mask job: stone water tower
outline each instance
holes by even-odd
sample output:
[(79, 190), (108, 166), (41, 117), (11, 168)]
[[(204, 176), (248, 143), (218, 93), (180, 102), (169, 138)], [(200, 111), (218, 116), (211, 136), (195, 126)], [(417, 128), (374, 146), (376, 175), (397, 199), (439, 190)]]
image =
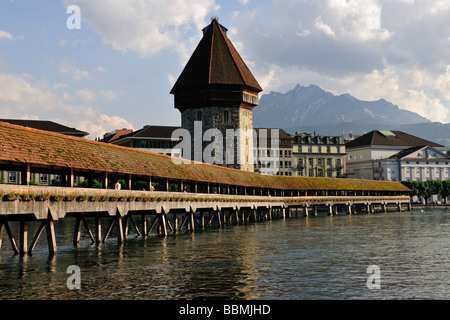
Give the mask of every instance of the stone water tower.
[[(262, 89), (241, 57), (227, 36), (227, 29), (218, 23), (217, 18), (213, 18), (211, 24), (203, 29), (203, 37), (188, 62), (172, 89), (170, 93), (174, 95), (174, 106), (181, 112), (182, 122), (182, 127), (190, 132), (192, 141), (191, 160), (199, 160), (198, 155), (209, 146), (208, 153), (211, 149), (212, 143), (216, 143), (220, 146), (220, 139), (203, 136), (208, 129), (215, 129), (213, 132), (222, 134), (223, 148), (213, 148), (213, 156), (222, 160), (214, 163), (246, 171), (253, 171), (253, 139), (251, 134), (253, 130), (252, 112), (254, 107), (258, 105), (259, 99), (258, 95)], [(235, 132), (235, 137), (227, 139), (227, 134)]]

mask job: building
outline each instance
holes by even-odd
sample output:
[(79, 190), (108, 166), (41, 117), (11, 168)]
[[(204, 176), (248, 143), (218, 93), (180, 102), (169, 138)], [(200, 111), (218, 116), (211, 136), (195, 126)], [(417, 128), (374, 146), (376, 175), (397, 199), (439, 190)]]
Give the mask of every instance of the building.
[(117, 145), (153, 152), (176, 157), (179, 157), (181, 150), (173, 148), (181, 141), (177, 140), (172, 140), (172, 133), (176, 130), (181, 128), (177, 126), (162, 126), (146, 125), (142, 129), (135, 131), (128, 129), (117, 130), (113, 132), (105, 134), (101, 142), (106, 142)]
[(401, 181), (408, 180), (415, 181), (438, 180), (445, 180), (450, 179), (450, 156), (446, 155), (446, 147), (442, 145), (399, 131), (374, 130), (346, 144), (347, 156), (347, 170), (348, 176), (352, 178)]
[(9, 119), (0, 119), (1, 122), (6, 122), (12, 124), (46, 131), (63, 134), (65, 135), (83, 138), (90, 134), (89, 133), (72, 128), (56, 123), (52, 121), (42, 120), (31, 120)]
[(345, 156), (346, 150), (343, 138), (339, 136), (322, 136), (314, 134), (305, 133), (299, 134), (296, 133), (293, 138), (293, 159), (294, 175), (297, 176), (320, 177), (334, 177), (338, 178), (345, 177), (346, 171), (346, 160)]
[(276, 175), (293, 176), (292, 155), (293, 138), (282, 129), (260, 128), (254, 128), (254, 132), (256, 133), (256, 138), (254, 141), (254, 159), (255, 161), (254, 168), (256, 172), (266, 175)]
[[(174, 105), (181, 113), (182, 128), (186, 129), (190, 134), (191, 139), (190, 160), (203, 161), (203, 152), (207, 146), (213, 150), (214, 164), (250, 171), (254, 171), (253, 158), (253, 127), (252, 114), (253, 108), (259, 104), (259, 94), (262, 89), (227, 36), (227, 29), (218, 23), (215, 17), (208, 26), (203, 29), (203, 36), (184, 69), (174, 85), (170, 93), (174, 95)], [(205, 134), (214, 136), (214, 139), (205, 139)]]
[[(11, 124), (29, 128), (38, 129), (70, 136), (82, 138), (86, 137), (89, 133), (65, 126), (52, 121), (42, 120), (31, 120), (9, 119), (0, 119), (0, 122), (5, 122)], [(58, 185), (61, 180), (61, 176), (47, 173), (45, 172), (32, 172), (30, 175), (31, 184), (40, 185)], [(0, 171), (0, 183), (13, 184), (19, 184), (22, 178), (20, 172), (14, 170), (6, 171)], [(75, 184), (80, 182), (79, 178), (75, 177)]]

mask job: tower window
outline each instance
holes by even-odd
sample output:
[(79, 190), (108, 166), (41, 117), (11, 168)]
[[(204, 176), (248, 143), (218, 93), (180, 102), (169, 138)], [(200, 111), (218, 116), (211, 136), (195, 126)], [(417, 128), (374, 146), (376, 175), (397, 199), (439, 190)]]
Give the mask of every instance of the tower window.
[(231, 115), (230, 111), (226, 110), (224, 112), (224, 123), (227, 124), (231, 124)]

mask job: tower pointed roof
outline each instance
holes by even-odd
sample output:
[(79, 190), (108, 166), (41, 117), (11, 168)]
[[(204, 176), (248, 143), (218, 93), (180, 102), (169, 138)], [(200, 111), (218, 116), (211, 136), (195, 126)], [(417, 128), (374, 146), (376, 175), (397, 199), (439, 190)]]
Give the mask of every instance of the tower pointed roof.
[(174, 94), (181, 90), (186, 89), (200, 87), (207, 87), (211, 85), (228, 85), (244, 87), (257, 93), (261, 92), (262, 89), (241, 57), (229, 39), (226, 34), (227, 29), (220, 25), (216, 19), (212, 19), (212, 23), (202, 30), (204, 35), (178, 79), (175, 84), (170, 93)]

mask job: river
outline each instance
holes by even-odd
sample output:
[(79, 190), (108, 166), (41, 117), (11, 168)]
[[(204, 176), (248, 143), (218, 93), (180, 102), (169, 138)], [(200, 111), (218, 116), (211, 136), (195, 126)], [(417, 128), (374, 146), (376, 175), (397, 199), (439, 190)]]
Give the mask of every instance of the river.
[[(370, 299), (450, 299), (450, 210), (416, 210), (411, 212), (397, 212), (349, 215), (297, 217), (200, 231), (193, 234), (186, 232), (164, 238), (154, 234), (145, 240), (131, 234), (124, 245), (117, 245), (112, 235), (105, 245), (91, 245), (89, 239), (83, 237), (79, 248), (72, 247), (74, 219), (66, 219), (55, 223), (58, 247), (57, 255), (49, 258), (45, 242), (45, 232), (33, 255), (22, 257), (12, 254), (5, 233), (0, 258), (0, 299), (53, 300), (83, 300), (87, 299), (106, 300), (155, 300), (195, 299), (286, 300), (331, 299), (335, 300)], [(68, 272), (69, 265), (79, 269), (74, 273)], [(77, 276), (77, 282), (67, 279), (73, 275)], [(72, 289), (78, 282), (81, 287)]]

